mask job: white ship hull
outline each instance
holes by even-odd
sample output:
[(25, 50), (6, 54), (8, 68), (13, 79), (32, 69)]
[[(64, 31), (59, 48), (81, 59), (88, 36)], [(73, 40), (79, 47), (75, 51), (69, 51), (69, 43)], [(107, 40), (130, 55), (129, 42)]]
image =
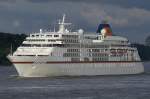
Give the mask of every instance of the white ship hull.
[(141, 62), (115, 62), (107, 63), (101, 62), (103, 63), (67, 63), (59, 64), (61, 63), (43, 64), (29, 64), (31, 63), (23, 64), (19, 63), (15, 64), (14, 65), (19, 75), (19, 76), (26, 77), (40, 77), (57, 76), (85, 76), (102, 75), (113, 75), (130, 74), (137, 74), (145, 72), (143, 66)]

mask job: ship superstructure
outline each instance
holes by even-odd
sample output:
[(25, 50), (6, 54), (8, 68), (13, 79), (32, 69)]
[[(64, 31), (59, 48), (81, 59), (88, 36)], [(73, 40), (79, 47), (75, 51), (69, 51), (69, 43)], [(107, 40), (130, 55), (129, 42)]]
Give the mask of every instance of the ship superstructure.
[(62, 20), (59, 24), (59, 30), (56, 32), (43, 32), (41, 28), (39, 33), (34, 33), (29, 35), (22, 44), (13, 54), (8, 56), (8, 57), (14, 65), (16, 68), (20, 76), (29, 77), (36, 77), (57, 76), (61, 76), (68, 75), (72, 76), (89, 75), (106, 75), (129, 74), (134, 74), (141, 73), (145, 70), (144, 69), (139, 56), (138, 53), (137, 49), (133, 47), (131, 47), (129, 42), (126, 38), (118, 36), (113, 36), (111, 28), (108, 23), (104, 23), (100, 24), (98, 28), (97, 33), (87, 33), (80, 29), (75, 32), (70, 31), (67, 27), (66, 25), (70, 25), (70, 23), (65, 23), (65, 15), (64, 15)]

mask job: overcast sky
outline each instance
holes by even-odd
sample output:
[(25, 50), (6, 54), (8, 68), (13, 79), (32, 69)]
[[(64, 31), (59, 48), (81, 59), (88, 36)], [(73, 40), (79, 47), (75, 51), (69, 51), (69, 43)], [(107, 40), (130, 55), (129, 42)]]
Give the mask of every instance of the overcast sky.
[(95, 32), (97, 28), (99, 23), (103, 20), (107, 20), (111, 25), (112, 27), (113, 33), (117, 35), (121, 35), (126, 37), (133, 42), (145, 43), (144, 42), (145, 38), (149, 35), (150, 35), (150, 0), (0, 0), (0, 31), (2, 32), (19, 33), (23, 33), (38, 32), (40, 28), (47, 29), (53, 29), (56, 24), (61, 17), (65, 13), (67, 17), (66, 21), (69, 22), (73, 23), (72, 28), (75, 29), (83, 28), (85, 32), (86, 31)]

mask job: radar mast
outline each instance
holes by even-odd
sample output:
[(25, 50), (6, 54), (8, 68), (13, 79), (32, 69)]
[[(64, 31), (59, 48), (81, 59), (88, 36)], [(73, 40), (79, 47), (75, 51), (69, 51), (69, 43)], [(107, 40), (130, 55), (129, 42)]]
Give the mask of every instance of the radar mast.
[(58, 25), (59, 23), (59, 28), (58, 33), (64, 33), (66, 29), (65, 26), (67, 25), (71, 25), (71, 23), (65, 23), (65, 21), (66, 15), (64, 14), (61, 22), (60, 20), (59, 22)]

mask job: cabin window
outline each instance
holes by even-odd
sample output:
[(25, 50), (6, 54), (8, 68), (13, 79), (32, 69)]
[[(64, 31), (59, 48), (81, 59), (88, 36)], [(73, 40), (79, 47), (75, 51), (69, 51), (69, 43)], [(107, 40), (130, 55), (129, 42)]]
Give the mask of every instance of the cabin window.
[(100, 49), (92, 49), (92, 52), (100, 52)]
[(41, 37), (45, 37), (45, 35), (40, 35)]
[(75, 62), (80, 61), (80, 58), (71, 58), (71, 61)]
[(100, 61), (106, 61), (108, 59), (104, 58), (93, 58), (93, 61), (97, 61), (95, 62)]
[(56, 42), (56, 40), (48, 40), (48, 42)]
[(31, 47), (31, 44), (23, 44), (20, 46), (25, 47)]
[(80, 57), (80, 53), (65, 53), (64, 52), (63, 57)]
[(85, 56), (84, 61), (89, 61), (89, 59), (90, 58), (86, 57)]
[(46, 35), (46, 37), (52, 37), (52, 35)]
[(67, 52), (80, 52), (80, 49), (67, 49)]
[(54, 37), (59, 37), (59, 35), (54, 35)]
[(35, 37), (35, 35), (31, 35), (31, 37)]

